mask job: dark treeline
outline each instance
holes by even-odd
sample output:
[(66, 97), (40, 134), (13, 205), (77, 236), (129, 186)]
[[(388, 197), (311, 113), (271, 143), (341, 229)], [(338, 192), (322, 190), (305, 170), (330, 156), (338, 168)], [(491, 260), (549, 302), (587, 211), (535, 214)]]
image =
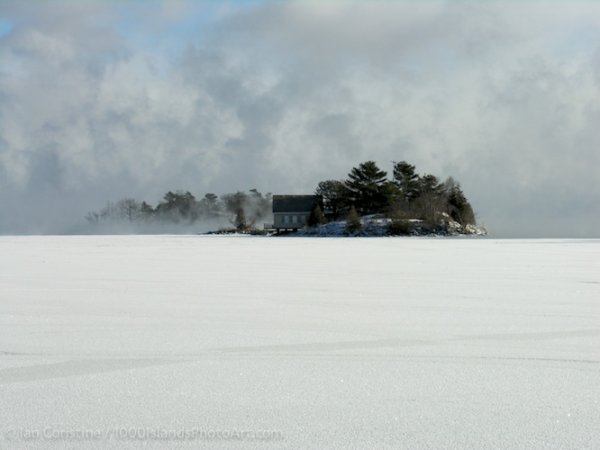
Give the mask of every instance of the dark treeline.
[(192, 225), (198, 222), (231, 223), (237, 230), (245, 230), (254, 227), (255, 223), (271, 213), (272, 197), (270, 193), (264, 195), (253, 188), (248, 193), (241, 191), (219, 196), (213, 193), (206, 193), (203, 198), (198, 199), (188, 191), (169, 191), (163, 196), (163, 200), (154, 207), (144, 201), (139, 201), (132, 198), (125, 198), (113, 203), (109, 202), (101, 211), (92, 211), (87, 214), (86, 219), (90, 224), (117, 224), (128, 223), (140, 225), (149, 225), (153, 224), (162, 225)]
[[(407, 219), (418, 219), (430, 229), (442, 228), (450, 218), (463, 227), (476, 224), (474, 211), (458, 183), (451, 177), (442, 182), (432, 174), (417, 174), (415, 166), (403, 161), (394, 163), (391, 178), (372, 161), (365, 161), (352, 169), (345, 180), (328, 180), (318, 183), (315, 193), (322, 197), (323, 210), (316, 208), (309, 221), (309, 225), (319, 225), (331, 220), (346, 219), (351, 232), (357, 231), (361, 227), (360, 216), (377, 215), (392, 219), (390, 234), (403, 234), (409, 231)], [(240, 191), (219, 196), (213, 193), (208, 193), (198, 200), (190, 191), (169, 191), (155, 207), (144, 201), (138, 201), (132, 198), (125, 198), (114, 203), (109, 202), (101, 211), (87, 213), (86, 220), (92, 224), (181, 225), (191, 225), (201, 222), (208, 222), (220, 225), (231, 224), (239, 231), (252, 230), (261, 220), (270, 218), (272, 207), (272, 193), (264, 195), (254, 189), (247, 192)]]
[(374, 161), (366, 161), (353, 168), (345, 180), (328, 180), (320, 182), (315, 192), (322, 197), (325, 210), (333, 220), (344, 217), (350, 217), (355, 221), (355, 216), (381, 214), (401, 222), (406, 219), (419, 219), (432, 227), (440, 225), (449, 218), (463, 226), (476, 224), (475, 213), (458, 183), (451, 177), (442, 182), (436, 176), (429, 174), (418, 175), (415, 166), (403, 161), (394, 163), (392, 177), (388, 179), (387, 173), (379, 168)]

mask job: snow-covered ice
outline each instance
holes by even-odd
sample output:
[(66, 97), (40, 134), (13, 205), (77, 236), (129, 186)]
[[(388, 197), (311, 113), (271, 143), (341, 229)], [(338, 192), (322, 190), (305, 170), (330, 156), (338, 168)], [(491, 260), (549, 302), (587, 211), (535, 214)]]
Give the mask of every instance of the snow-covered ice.
[(384, 238), (345, 239), (196, 236), (74, 236), (68, 237), (0, 237), (0, 448), (175, 448), (179, 447), (242, 448), (600, 448), (600, 240), (523, 240)]

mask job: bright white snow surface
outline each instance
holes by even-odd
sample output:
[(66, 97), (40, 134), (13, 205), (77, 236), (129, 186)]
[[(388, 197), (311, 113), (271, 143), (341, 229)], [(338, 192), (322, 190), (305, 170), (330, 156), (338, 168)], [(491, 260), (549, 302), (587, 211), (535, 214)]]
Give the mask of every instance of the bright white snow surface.
[(283, 448), (598, 448), (600, 444), (600, 240), (520, 240), (393, 238), (275, 238), (216, 236), (84, 236), (80, 237), (0, 237), (0, 448)]

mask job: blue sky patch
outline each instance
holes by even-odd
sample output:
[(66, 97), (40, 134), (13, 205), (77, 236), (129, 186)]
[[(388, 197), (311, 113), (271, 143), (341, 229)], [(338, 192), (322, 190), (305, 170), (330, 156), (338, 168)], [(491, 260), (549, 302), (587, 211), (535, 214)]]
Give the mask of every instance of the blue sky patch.
[(5, 19), (1, 18), (0, 19), (0, 38), (1, 38), (10, 33), (14, 27), (14, 25), (9, 21)]

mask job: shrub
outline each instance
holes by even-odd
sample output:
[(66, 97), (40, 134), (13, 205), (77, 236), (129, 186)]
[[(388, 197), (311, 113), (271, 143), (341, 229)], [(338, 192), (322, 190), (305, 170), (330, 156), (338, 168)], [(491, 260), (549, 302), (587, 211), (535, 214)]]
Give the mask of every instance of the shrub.
[(394, 217), (388, 225), (387, 230), (388, 234), (392, 236), (408, 235), (412, 232), (412, 227), (410, 223), (406, 220), (399, 219)]
[(362, 229), (362, 224), (359, 215), (353, 205), (350, 209), (346, 219), (346, 232), (350, 234), (354, 234), (358, 232)]

